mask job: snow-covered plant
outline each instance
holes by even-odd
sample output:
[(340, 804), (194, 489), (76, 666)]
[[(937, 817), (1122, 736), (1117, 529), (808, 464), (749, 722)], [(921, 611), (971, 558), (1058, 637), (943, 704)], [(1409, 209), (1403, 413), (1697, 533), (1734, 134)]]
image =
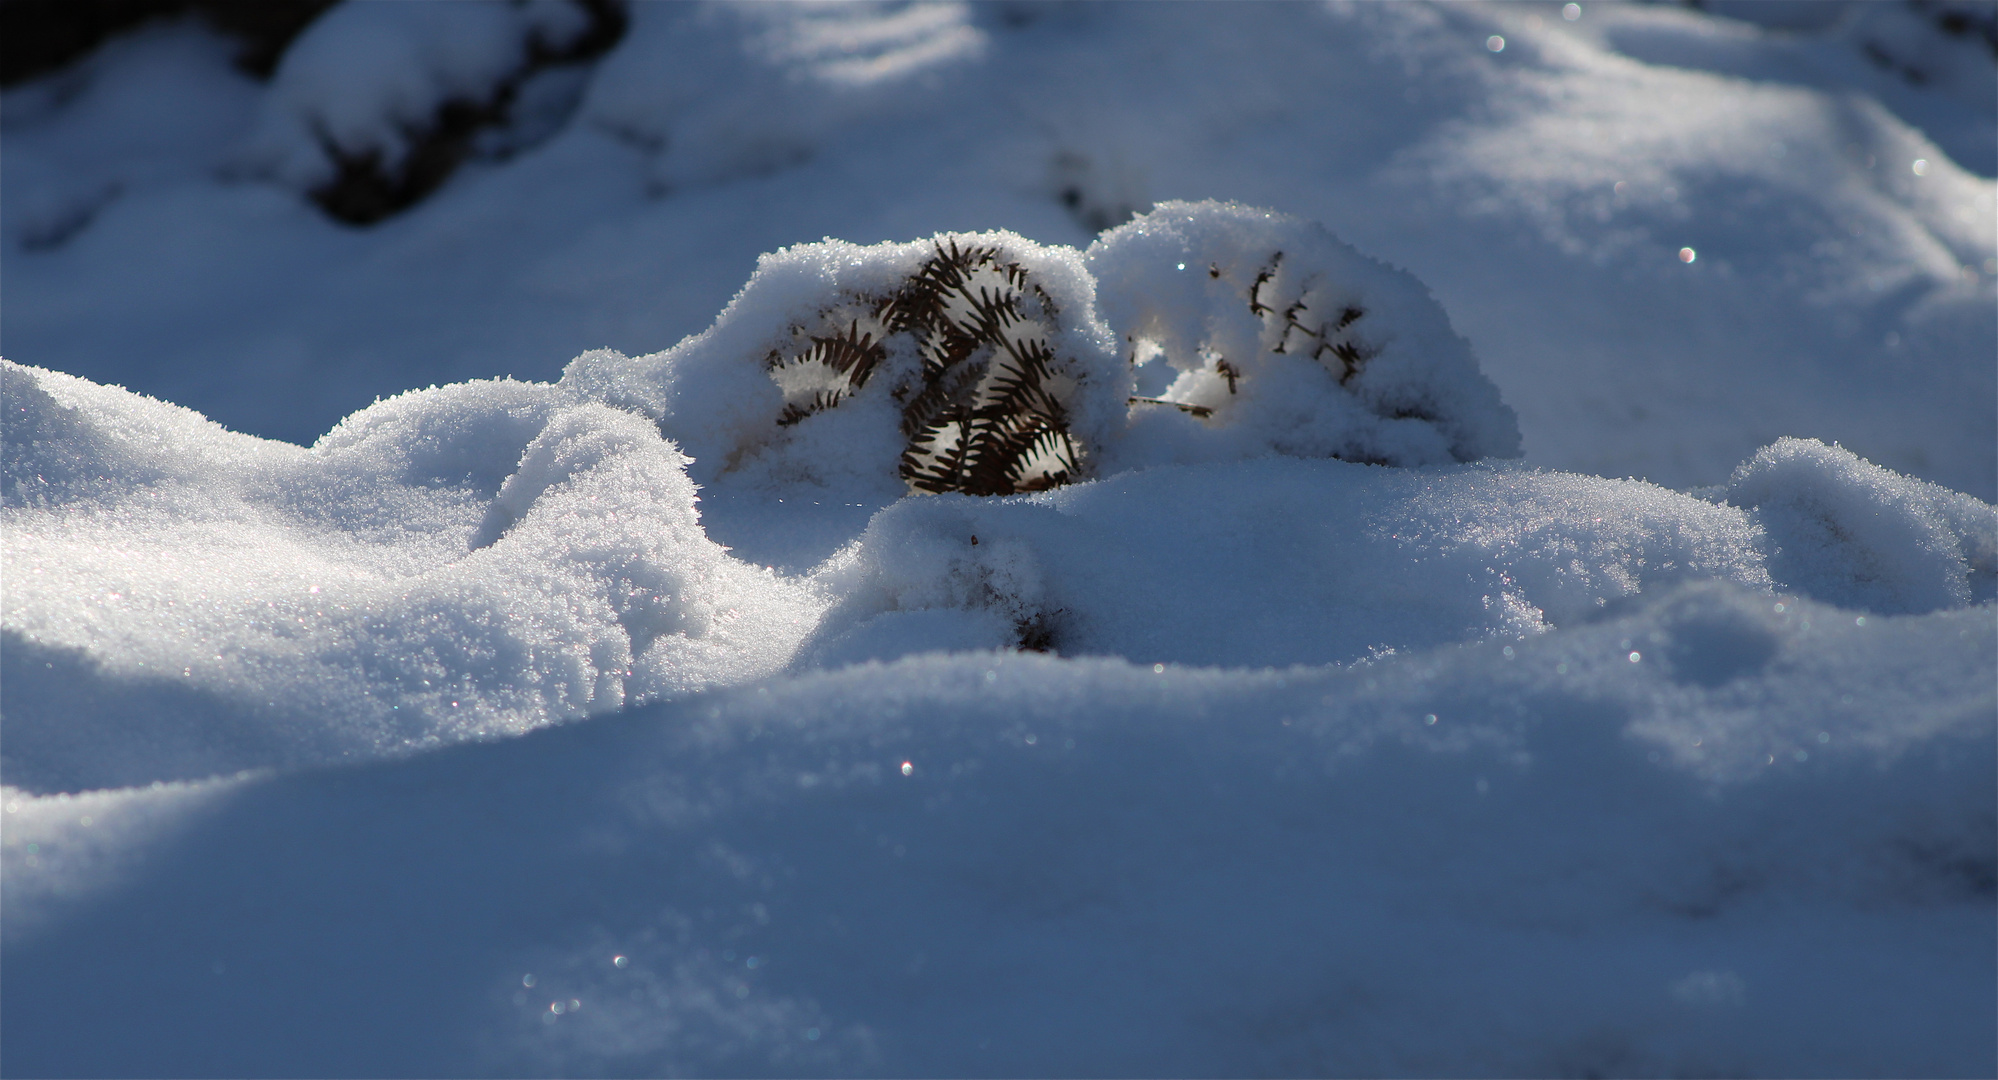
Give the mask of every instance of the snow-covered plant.
[(903, 430), (911, 442), (901, 461), (901, 474), (916, 491), (962, 491), (969, 494), (1005, 494), (1060, 485), (1080, 474), (1081, 450), (1069, 429), (1063, 397), (1072, 397), (1076, 381), (1054, 374), (1059, 362), (1049, 346), (1047, 327), (1057, 315), (1054, 303), (1017, 263), (1003, 260), (997, 247), (960, 249), (953, 241), (939, 251), (888, 305), (888, 328), (916, 335), (923, 368), (903, 407)]
[(1100, 237), (1085, 256), (1106, 318), (1123, 338), (1141, 387), (1152, 392), (1133, 397), (1133, 450), (1148, 458), (1299, 456), (1407, 466), (1518, 455), (1517, 422), (1439, 306), (1415, 277), (1360, 254), (1316, 224), (1238, 204), (1170, 202)]
[(1054, 373), (1062, 364), (1049, 346), (1048, 327), (1057, 314), (1052, 299), (996, 246), (960, 246), (955, 238), (938, 241), (934, 255), (894, 293), (821, 313), (828, 333), (804, 334), (805, 346), (793, 354), (774, 349), (766, 360), (787, 401), (777, 424), (792, 425), (834, 406), (864, 385), (886, 355), (885, 339), (906, 334), (922, 362), (917, 376), (895, 387), (890, 395), (902, 405), (901, 431), (909, 439), (900, 459), (900, 474), (913, 490), (930, 493), (1009, 494), (1061, 485), (1080, 474), (1081, 448), (1069, 429), (1065, 397), (1073, 397), (1076, 380)]
[(340, 4), (312, 22), (284, 52), (255, 130), (237, 156), (237, 170), (274, 179), (308, 192), (333, 218), (364, 225), (396, 213), (428, 196), (467, 157), (482, 152), (500, 158), (557, 130), (580, 99), (583, 83), (575, 66), (602, 53), (616, 42), (624, 27), (623, 7), (608, 0), (519, 0), (507, 4)]
[(1315, 224), (1234, 204), (1173, 202), (1106, 234), (1086, 252), (1039, 245), (1011, 233), (951, 234), (920, 242), (863, 247), (832, 240), (770, 254), (713, 328), (662, 353), (633, 359), (606, 350), (578, 358), (563, 377), (570, 389), (650, 416), (695, 459), (696, 482), (781, 489), (800, 483), (884, 502), (909, 492), (1001, 495), (1045, 489), (1101, 473), (1163, 462), (1290, 456), (1409, 466), (1518, 454), (1517, 422), (1434, 300), (1414, 277), (1362, 256)]
[(589, 354), (570, 365), (565, 384), (651, 416), (696, 459), (697, 479), (705, 483), (761, 482), (864, 489), (889, 498), (908, 492), (998, 495), (1045, 489), (1078, 479), (1092, 471), (1094, 449), (1122, 433), (1130, 373), (1094, 313), (1091, 286), (1075, 249), (1039, 246), (1010, 233), (940, 235), (932, 241), (860, 247), (831, 240), (766, 255), (755, 275), (713, 328), (660, 355), (630, 359), (611, 352)]

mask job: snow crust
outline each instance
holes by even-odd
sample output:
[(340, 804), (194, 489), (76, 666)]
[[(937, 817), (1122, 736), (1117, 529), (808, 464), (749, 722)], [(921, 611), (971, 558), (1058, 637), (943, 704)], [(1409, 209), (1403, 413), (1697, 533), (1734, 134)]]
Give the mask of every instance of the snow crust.
[[(1358, 5), (632, 5), (628, 35), (596, 63), (522, 74), (585, 28), (580, 5), (341, 4), (308, 28), (267, 86), (232, 72), (227, 44), (191, 22), (151, 25), (1, 99), (0, 254), (7, 275), (0, 408), (0, 1072), (24, 1075), (616, 1075), (1992, 1075), (1998, 996), (1998, 366), (1993, 144), (1998, 66), (1923, 5)], [(1012, 332), (1049, 346), (1048, 390), (1083, 450), (1074, 483), (1016, 496), (914, 495), (900, 468), (924, 344), (890, 332), (864, 386), (800, 360), (813, 338), (878, 329), (879, 306), (948, 245), (988, 248), (1030, 285)], [(508, 100), (512, 118), (427, 200), (366, 230), (331, 224), (303, 195), (349, 161), (395, 162), (440, 107)]]

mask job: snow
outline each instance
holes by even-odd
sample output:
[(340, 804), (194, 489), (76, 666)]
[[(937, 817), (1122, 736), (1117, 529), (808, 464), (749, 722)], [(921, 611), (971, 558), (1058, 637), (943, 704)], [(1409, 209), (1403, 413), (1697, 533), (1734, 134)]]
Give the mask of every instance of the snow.
[[(1998, 506), (1998, 188), (1991, 177), (1998, 65), (1920, 5), (1371, 5), (631, 5), (626, 36), (598, 60), (534, 67), (587, 32), (581, 5), (341, 4), (307, 28), (266, 85), (233, 72), (228, 44), (193, 22), (155, 22), (5, 96), (0, 250), (8, 280), (0, 380), (0, 944), (8, 977), (0, 1070), (24, 1075), (733, 1074), (1990, 1075), (1998, 1066)], [(452, 103), (503, 104), (434, 194), (365, 230), (331, 222), (307, 196), (347, 161), (408, 155), (425, 119)], [(954, 363), (965, 407), (998, 407), (1017, 378), (1064, 450), (1022, 456), (1000, 496), (924, 493), (941, 439), (974, 423), (914, 410)], [(960, 256), (965, 287), (916, 317), (920, 279)]]
[[(1166, 365), (1172, 374), (1162, 399), (1213, 410), (1204, 429), (1223, 429), (1214, 441), (1232, 442), (1225, 456), (1330, 456), (1397, 466), (1518, 456), (1516, 420), (1423, 286), (1407, 274), (1365, 257), (1315, 225), (1241, 206), (1168, 202), (1104, 234), (1088, 249), (1088, 266), (1104, 291), (1105, 316), (1132, 341), (1134, 352), (1155, 350), (1136, 369), (1141, 380), (1150, 365)], [(1152, 426), (1201, 431), (1179, 410), (1153, 410)]]
[[(637, 5), (627, 39), (599, 62), (572, 116), (548, 141), (505, 162), (476, 159), (392, 225), (359, 233), (329, 220), (288, 190), (233, 177), (266, 91), (221, 70), (219, 47), (181, 47), (154, 65), (153, 101), (226, 86), (244, 105), (209, 114), (217, 137), (128, 150), (132, 125), (84, 123), (126, 85), (117, 79), (71, 80), (65, 108), (32, 113), (16, 103), (54, 97), (39, 83), (7, 93), (6, 235), (19, 244), (29, 168), (77, 200), (101, 188), (78, 160), (87, 154), (118, 175), (154, 168), (185, 180), (125, 180), (85, 230), (30, 257), (11, 249), (6, 354), (191, 406), (233, 429), (308, 444), (345, 415), (409, 387), (504, 375), (548, 381), (585, 348), (648, 355), (708, 326), (765, 253), (827, 236), (864, 244), (958, 231), (1010, 230), (1043, 243), (1085, 247), (1124, 212), (1175, 199), (1229, 199), (1310, 220), (1430, 287), (1519, 418), (1527, 460), (1547, 467), (1684, 486), (1717, 484), (1756, 449), (1788, 435), (1841, 443), (1872, 462), (1990, 500), (1998, 497), (1993, 370), (1994, 206), (1990, 66), (1974, 43), (1932, 32), (1912, 57), (1975, 58), (1968, 82), (1914, 85), (1865, 58), (1871, 5), (1851, 5), (1825, 30), (1766, 28), (1661, 6), (1592, 4), (1572, 23), (1554, 6), (1280, 5), (1222, 21), (1197, 6), (719, 8)], [(1667, 64), (1633, 42), (1679, 41)], [(121, 319), (97, 318), (102, 296), (119, 297)], [(834, 78), (839, 57), (865, 60)]]
[(683, 457), (643, 419), (599, 405), (570, 401), (550, 386), (496, 381), (409, 393), (351, 417), (311, 451), (227, 432), (182, 409), (60, 375), (8, 365), (8, 781), (54, 791), (138, 784), (259, 766), (331, 761), (520, 730), (623, 706), (629, 679), (651, 696), (764, 675), (780, 668), (818, 609), (808, 590), (731, 558), (700, 530)]
[(1990, 505), (1937, 486), (1899, 477), (1836, 447), (1788, 438), (1762, 450), (1739, 468), (1724, 489), (1727, 502), (1749, 507), (1775, 546), (1776, 574), (1810, 594), (1848, 606), (1886, 612), (1925, 612), (1990, 599), (1998, 566), (1998, 524)]
[(1647, 596), (1618, 616), (1514, 645), (1453, 646), (1399, 663), (1259, 671), (988, 654), (921, 657), (796, 677), (495, 743), (462, 745), (394, 763), (81, 796), (8, 795), (8, 1067), (30, 1073), (1037, 1073), (1974, 1074), (1990, 1063), (1993, 647), (1988, 610), (1880, 618), (1711, 583)]
[(310, 190), (332, 179), (342, 162), (374, 158), (385, 170), (396, 171), (410, 155), (412, 134), (425, 128), (440, 107), (450, 102), (487, 103), (523, 71), (536, 47), (548, 52), (570, 44), (587, 30), (587, 17), (579, 6), (560, 0), (532, 0), (518, 4), (345, 4), (315, 20), (287, 47), (253, 131), (232, 167)]

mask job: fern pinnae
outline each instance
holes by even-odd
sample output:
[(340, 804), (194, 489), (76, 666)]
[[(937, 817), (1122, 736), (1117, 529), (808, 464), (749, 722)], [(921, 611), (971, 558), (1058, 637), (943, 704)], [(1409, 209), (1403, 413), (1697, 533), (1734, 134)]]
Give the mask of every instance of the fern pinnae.
[[(1059, 362), (1048, 340), (1057, 305), (1026, 267), (1006, 257), (1002, 248), (948, 237), (935, 242), (931, 253), (891, 292), (871, 299), (855, 298), (820, 313), (831, 333), (792, 328), (803, 348), (772, 350), (765, 362), (787, 397), (776, 424), (788, 428), (837, 405), (865, 386), (888, 359), (887, 339), (904, 334), (913, 345), (918, 370), (889, 393), (900, 406), (900, 428), (906, 441), (898, 464), (901, 475), (914, 491), (1003, 494), (1064, 484), (1079, 473), (1083, 450), (1068, 429), (1068, 413), (1054, 387), (1071, 385), (1055, 377)], [(854, 301), (864, 304), (864, 315), (852, 316)]]

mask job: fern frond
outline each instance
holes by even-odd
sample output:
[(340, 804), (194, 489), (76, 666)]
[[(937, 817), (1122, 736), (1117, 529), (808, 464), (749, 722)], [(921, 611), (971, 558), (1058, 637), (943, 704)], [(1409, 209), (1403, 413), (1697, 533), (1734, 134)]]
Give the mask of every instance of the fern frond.
[(1132, 396), (1127, 398), (1127, 405), (1143, 404), (1169, 406), (1203, 420), (1213, 415), (1213, 409), (1206, 406), (1151, 397)]
[(1083, 451), (1068, 429), (1068, 410), (1055, 391), (1058, 360), (1048, 340), (1057, 305), (1024, 266), (1006, 258), (1001, 248), (946, 239), (891, 294), (861, 299), (865, 317), (845, 316), (845, 326), (817, 335), (793, 328), (806, 345), (790, 355), (775, 349), (765, 362), (790, 397), (776, 423), (789, 427), (834, 406), (862, 387), (887, 358), (885, 339), (905, 333), (912, 340), (921, 369), (890, 393), (901, 406), (900, 428), (906, 440), (898, 471), (914, 491), (1004, 494), (1064, 484), (1079, 474)]

